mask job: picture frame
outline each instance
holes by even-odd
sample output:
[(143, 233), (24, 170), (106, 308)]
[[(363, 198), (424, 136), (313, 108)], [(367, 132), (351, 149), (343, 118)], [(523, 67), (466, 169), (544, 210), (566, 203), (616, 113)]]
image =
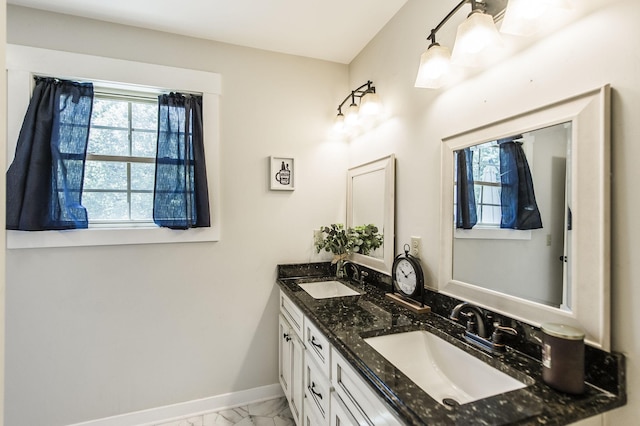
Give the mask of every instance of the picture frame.
[(295, 189), (295, 159), (292, 157), (269, 156), (269, 161), (270, 165), (269, 169), (270, 189), (274, 190), (291, 191)]

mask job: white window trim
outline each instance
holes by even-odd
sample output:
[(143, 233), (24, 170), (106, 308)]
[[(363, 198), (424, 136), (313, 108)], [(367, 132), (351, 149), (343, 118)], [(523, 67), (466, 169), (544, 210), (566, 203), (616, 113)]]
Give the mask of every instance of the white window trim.
[(215, 73), (150, 64), (8, 44), (6, 54), (8, 92), (7, 125), (7, 170), (13, 159), (20, 129), (32, 92), (34, 75), (48, 75), (68, 79), (100, 82), (102, 86), (124, 89), (134, 87), (138, 91), (147, 90), (153, 93), (169, 90), (203, 94), (203, 123), (211, 218), (211, 227), (185, 230), (174, 230), (156, 227), (126, 228), (93, 228), (78, 230), (28, 232), (7, 230), (7, 249), (138, 244), (220, 241), (220, 162), (219, 99), (221, 92), (221, 76)]
[[(476, 239), (499, 240), (531, 240), (531, 230), (523, 230), (504, 228), (500, 228), (499, 225), (494, 226), (481, 224), (475, 226), (471, 229), (466, 229), (454, 228), (454, 238), (459, 239)], [(524, 142), (523, 147), (532, 175), (534, 170), (534, 161), (533, 163), (534, 153), (533, 145), (536, 136), (528, 135), (522, 138)]]
[(507, 229), (496, 227), (485, 227), (476, 225), (471, 229), (455, 229), (454, 234), (454, 238), (461, 239), (491, 239), (498, 240), (496, 239), (507, 240), (531, 240), (531, 230), (521, 230)]

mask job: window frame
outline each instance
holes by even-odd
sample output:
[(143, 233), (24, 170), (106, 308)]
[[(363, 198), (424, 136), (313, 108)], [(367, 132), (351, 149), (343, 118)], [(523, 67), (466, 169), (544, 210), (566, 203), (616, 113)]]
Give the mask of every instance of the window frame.
[[(500, 228), (500, 224), (494, 225), (480, 222), (471, 229), (454, 228), (454, 239), (477, 239), (508, 240), (531, 240), (532, 234), (531, 230), (525, 230)], [(535, 138), (531, 136), (522, 137), (524, 142), (523, 147), (532, 173), (534, 169), (533, 156), (533, 143)], [(479, 184), (483, 185), (487, 182), (474, 180), (474, 186)], [(473, 145), (478, 146), (487, 143), (493, 142), (496, 140), (490, 140), (483, 143)]]
[[(157, 125), (155, 130), (134, 128), (133, 123), (133, 112), (132, 103), (139, 103), (155, 104), (157, 110), (157, 96), (141, 95), (139, 91), (128, 94), (119, 93), (119, 91), (107, 89), (95, 84), (95, 99), (127, 103), (127, 127), (122, 127), (99, 125), (95, 125), (91, 122), (91, 129), (106, 130), (127, 131), (128, 147), (129, 155), (105, 154), (92, 154), (87, 149), (86, 162), (111, 163), (127, 163), (127, 185), (125, 189), (87, 188), (86, 181), (83, 186), (83, 197), (86, 193), (121, 194), (126, 194), (129, 206), (128, 213), (129, 218), (125, 220), (107, 219), (92, 220), (89, 213), (89, 228), (95, 227), (112, 228), (128, 227), (153, 226), (153, 217), (145, 220), (131, 218), (131, 199), (133, 194), (153, 194), (153, 189), (142, 190), (133, 188), (132, 172), (133, 164), (155, 164), (155, 158), (134, 155), (132, 151), (133, 147), (133, 136), (136, 132), (157, 134)], [(91, 131), (88, 142), (91, 146)], [(85, 167), (85, 180), (88, 175)]]
[(37, 75), (47, 75), (73, 80), (94, 82), (103, 88), (118, 90), (131, 90), (157, 95), (171, 91), (203, 94), (203, 125), (211, 217), (211, 226), (207, 228), (194, 228), (186, 230), (172, 230), (154, 225), (135, 227), (94, 227), (78, 230), (28, 232), (7, 230), (7, 249), (165, 243), (220, 241), (220, 159), (219, 106), (221, 90), (221, 74), (215, 73), (66, 52), (7, 44), (7, 58), (8, 105), (7, 112), (7, 170), (13, 159), (19, 132), (33, 89), (33, 77)]

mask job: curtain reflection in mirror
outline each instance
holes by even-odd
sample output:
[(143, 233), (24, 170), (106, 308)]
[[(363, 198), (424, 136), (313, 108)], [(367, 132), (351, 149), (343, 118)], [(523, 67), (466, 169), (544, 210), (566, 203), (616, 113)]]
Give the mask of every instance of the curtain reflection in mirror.
[(456, 160), (456, 174), (457, 178), (456, 197), (457, 204), (456, 215), (456, 228), (467, 229), (471, 229), (476, 225), (477, 221), (476, 201), (474, 187), (473, 166), (473, 153), (469, 147), (455, 152)]

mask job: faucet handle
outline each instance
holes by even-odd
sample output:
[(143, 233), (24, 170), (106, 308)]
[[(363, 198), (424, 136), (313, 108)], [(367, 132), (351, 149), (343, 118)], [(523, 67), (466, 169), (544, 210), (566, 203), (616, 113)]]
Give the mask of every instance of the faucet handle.
[(518, 334), (516, 329), (512, 327), (509, 327), (501, 325), (500, 322), (496, 321), (493, 325), (495, 331), (501, 332), (515, 336)]
[(513, 336), (517, 336), (518, 334), (517, 330), (512, 327), (509, 327), (501, 325), (500, 322), (497, 321), (493, 323), (494, 329), (491, 339), (494, 344), (502, 344), (503, 342), (504, 334), (508, 334)]

